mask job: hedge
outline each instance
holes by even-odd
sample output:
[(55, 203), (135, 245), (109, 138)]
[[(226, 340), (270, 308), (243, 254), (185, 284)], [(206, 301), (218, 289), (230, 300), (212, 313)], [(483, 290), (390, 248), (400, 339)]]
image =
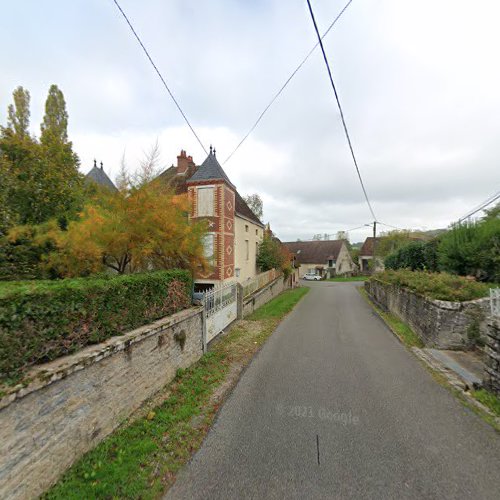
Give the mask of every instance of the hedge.
[(122, 276), (70, 279), (58, 281), (33, 281), (0, 283), (0, 381), (16, 383), (29, 366), (49, 361), (74, 352), (90, 344), (95, 344), (186, 308), (191, 304), (192, 279), (188, 271), (172, 270)]
[(428, 298), (449, 301), (466, 301), (488, 296), (489, 292), (489, 288), (496, 285), (477, 282), (464, 277), (443, 273), (421, 271), (399, 270), (388, 270), (374, 275), (369, 279), (388, 284), (392, 284), (410, 289), (415, 292)]

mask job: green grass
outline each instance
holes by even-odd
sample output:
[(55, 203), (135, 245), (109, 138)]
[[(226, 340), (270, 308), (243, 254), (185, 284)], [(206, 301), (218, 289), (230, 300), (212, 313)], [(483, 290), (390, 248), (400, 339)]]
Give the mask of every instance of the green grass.
[(271, 301), (261, 307), (251, 315), (248, 319), (253, 320), (259, 320), (276, 318), (280, 318), (290, 310), (310, 289), (306, 287), (300, 287), (288, 291), (280, 295)]
[(342, 277), (330, 278), (324, 281), (339, 282), (364, 282), (367, 278), (368, 280), (368, 276), (355, 276), (351, 277)]
[(472, 392), (473, 397), (481, 403), (488, 408), (498, 417), (500, 417), (500, 398), (494, 394), (484, 389), (480, 389)]
[(425, 347), (422, 341), (418, 336), (408, 325), (392, 313), (382, 311), (382, 310), (373, 303), (365, 289), (361, 288), (359, 290), (362, 295), (370, 304), (393, 332), (407, 347)]
[(127, 498), (156, 499), (160, 497), (172, 483), (177, 472), (200, 446), (216, 414), (220, 403), (210, 399), (214, 392), (224, 381), (233, 363), (247, 364), (283, 318), (310, 289), (300, 288), (286, 291), (255, 312), (249, 319), (238, 324), (216, 342), (208, 353), (189, 369), (179, 371), (174, 381), (168, 387), (168, 397), (158, 406), (149, 408), (147, 403), (142, 416), (131, 422), (122, 426), (79, 460), (43, 498), (50, 499), (71, 499), (94, 498), (98, 499)]

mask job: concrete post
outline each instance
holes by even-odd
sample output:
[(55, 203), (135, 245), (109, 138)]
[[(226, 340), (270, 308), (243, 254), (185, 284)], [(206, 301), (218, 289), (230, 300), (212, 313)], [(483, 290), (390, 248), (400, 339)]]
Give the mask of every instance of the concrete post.
[(236, 296), (237, 304), (237, 319), (243, 319), (243, 286), (239, 283), (237, 283), (237, 298)]

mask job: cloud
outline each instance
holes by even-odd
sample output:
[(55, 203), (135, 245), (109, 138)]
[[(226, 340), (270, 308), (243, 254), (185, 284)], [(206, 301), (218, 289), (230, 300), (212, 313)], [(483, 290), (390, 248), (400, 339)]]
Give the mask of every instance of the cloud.
[[(499, 188), (500, 67), (494, 63), (500, 38), (496, 25), (500, 6), (495, 0), (468, 1), (455, 0), (408, 2), (355, 0), (325, 40), (325, 44), (363, 178), (378, 219), (399, 227), (444, 227)], [(51, 0), (51, 8), (31, 0), (29, 16), (24, 15), (26, 2), (10, 2), (3, 10), (4, 27), (0, 32), (3, 50), (0, 56), (0, 118), (2, 122), (13, 90), (20, 83), (31, 90), (34, 133), (43, 115), (43, 103), (51, 83), (57, 83), (65, 93), (70, 117), (70, 136), (82, 161), (82, 171), (90, 170), (94, 156), (114, 178), (124, 151), (131, 169), (158, 138), (164, 167), (175, 162), (180, 149), (185, 149), (201, 164), (204, 155), (112, 2)], [(121, 0), (123, 6), (206, 147), (214, 143), (221, 161), (231, 152), (287, 77), (316, 41), (305, 2), (217, 0), (209, 3), (190, 0), (136, 2)], [(257, 192), (263, 197), (265, 217), (283, 240), (291, 240), (355, 227), (372, 221), (349, 152), (320, 52), (314, 53), (248, 139), (224, 168), (242, 194)], [(323, 31), (344, 5), (344, 1), (316, 1), (314, 10)], [(367, 226), (351, 235), (358, 240), (371, 233)], [(16, 27), (23, 18), (23, 37)]]

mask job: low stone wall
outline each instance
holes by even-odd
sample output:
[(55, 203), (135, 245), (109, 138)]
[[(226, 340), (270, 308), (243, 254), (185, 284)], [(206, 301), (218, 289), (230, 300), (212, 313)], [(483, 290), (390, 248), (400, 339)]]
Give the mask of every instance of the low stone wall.
[(483, 380), (484, 387), (500, 396), (500, 319), (491, 318), (488, 323), (488, 329), (487, 340), (485, 349), (486, 357), (485, 376)]
[(287, 289), (291, 288), (294, 282), (291, 276), (285, 279), (281, 276), (260, 290), (259, 290), (249, 297), (242, 299), (241, 308), (241, 317), (245, 318), (253, 313), (257, 309)]
[(186, 368), (202, 357), (203, 307), (186, 310), (98, 345), (87, 348), (77, 353), (36, 368), (32, 374), (33, 380), (27, 387), (18, 389), (0, 400), (0, 498), (18, 499), (35, 498), (51, 486), (70, 465), (95, 446), (146, 400), (173, 379), (178, 368)]
[(407, 289), (373, 280), (367, 280), (364, 287), (373, 300), (385, 310), (389, 311), (408, 323), (422, 340), (426, 346), (444, 349), (466, 349), (478, 344), (485, 344), (487, 336), (487, 317), (489, 313), (489, 298), (463, 302), (452, 302), (428, 299)]

